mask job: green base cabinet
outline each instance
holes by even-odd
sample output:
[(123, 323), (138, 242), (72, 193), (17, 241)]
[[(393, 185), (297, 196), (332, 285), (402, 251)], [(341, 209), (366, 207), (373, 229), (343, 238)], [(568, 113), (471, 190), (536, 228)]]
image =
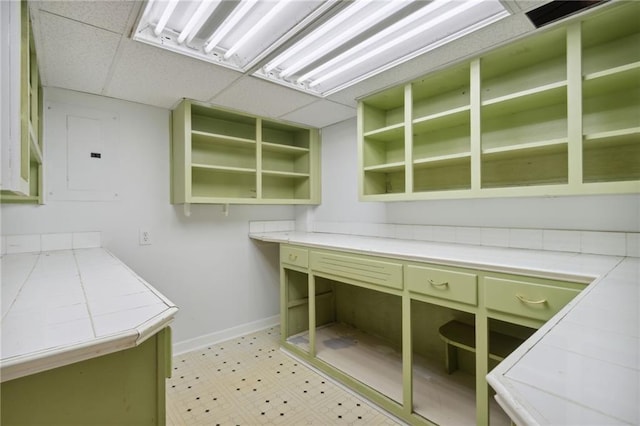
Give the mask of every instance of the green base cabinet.
[(162, 425), (166, 424), (165, 380), (171, 372), (170, 331), (167, 327), (136, 347), (105, 355), (1, 383), (0, 388), (1, 404), (0, 423), (6, 426), (31, 424), (84, 425), (112, 424), (123, 425)]
[(434, 264), (397, 258), (287, 244), (280, 245), (281, 294), (281, 344), (284, 349), (359, 393), (394, 415), (411, 424), (509, 424), (509, 420), (493, 400), (485, 378), (488, 372), (583, 289), (586, 283), (565, 281)]

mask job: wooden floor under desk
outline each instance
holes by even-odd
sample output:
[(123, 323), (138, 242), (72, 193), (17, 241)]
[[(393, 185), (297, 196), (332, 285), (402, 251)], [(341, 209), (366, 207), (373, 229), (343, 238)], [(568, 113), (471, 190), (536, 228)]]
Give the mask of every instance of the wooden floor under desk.
[[(392, 399), (401, 403), (402, 399), (402, 354), (383, 341), (347, 325), (334, 323), (316, 329), (316, 347), (317, 357), (359, 381), (377, 390)], [(475, 425), (475, 379), (472, 375), (460, 370), (448, 375), (443, 360), (431, 360), (414, 354), (413, 363), (414, 411), (433, 422), (442, 425)], [(490, 410), (491, 425), (510, 425), (509, 419), (492, 398)], [(308, 346), (308, 336), (301, 334), (288, 339), (290, 343)]]

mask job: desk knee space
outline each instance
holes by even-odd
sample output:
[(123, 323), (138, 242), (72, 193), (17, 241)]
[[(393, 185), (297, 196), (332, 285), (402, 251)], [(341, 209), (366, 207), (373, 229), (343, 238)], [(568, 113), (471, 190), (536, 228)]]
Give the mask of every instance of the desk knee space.
[[(439, 332), (441, 338), (446, 343), (445, 350), (445, 359), (446, 371), (450, 374), (458, 369), (458, 364), (457, 349), (460, 348), (475, 353), (476, 349), (475, 344), (475, 331), (474, 326), (460, 322), (460, 321), (453, 320), (440, 327)], [(489, 332), (489, 358), (494, 360), (501, 361), (520, 345), (525, 340), (493, 331)]]

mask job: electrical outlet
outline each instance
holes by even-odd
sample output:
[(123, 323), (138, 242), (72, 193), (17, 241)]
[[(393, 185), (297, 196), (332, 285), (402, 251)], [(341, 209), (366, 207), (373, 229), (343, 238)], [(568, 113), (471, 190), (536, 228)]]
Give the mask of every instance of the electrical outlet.
[(152, 243), (150, 230), (140, 229), (139, 232), (139, 245), (151, 245)]

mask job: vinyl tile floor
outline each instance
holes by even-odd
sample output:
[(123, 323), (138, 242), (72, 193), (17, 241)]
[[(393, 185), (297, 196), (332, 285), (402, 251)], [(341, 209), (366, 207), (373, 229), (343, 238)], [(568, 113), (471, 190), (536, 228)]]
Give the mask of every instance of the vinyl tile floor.
[(167, 383), (167, 425), (174, 425), (341, 425), (397, 425), (401, 423), (364, 399), (355, 395), (287, 355), (279, 349), (279, 327), (274, 327), (174, 357), (172, 376)]

